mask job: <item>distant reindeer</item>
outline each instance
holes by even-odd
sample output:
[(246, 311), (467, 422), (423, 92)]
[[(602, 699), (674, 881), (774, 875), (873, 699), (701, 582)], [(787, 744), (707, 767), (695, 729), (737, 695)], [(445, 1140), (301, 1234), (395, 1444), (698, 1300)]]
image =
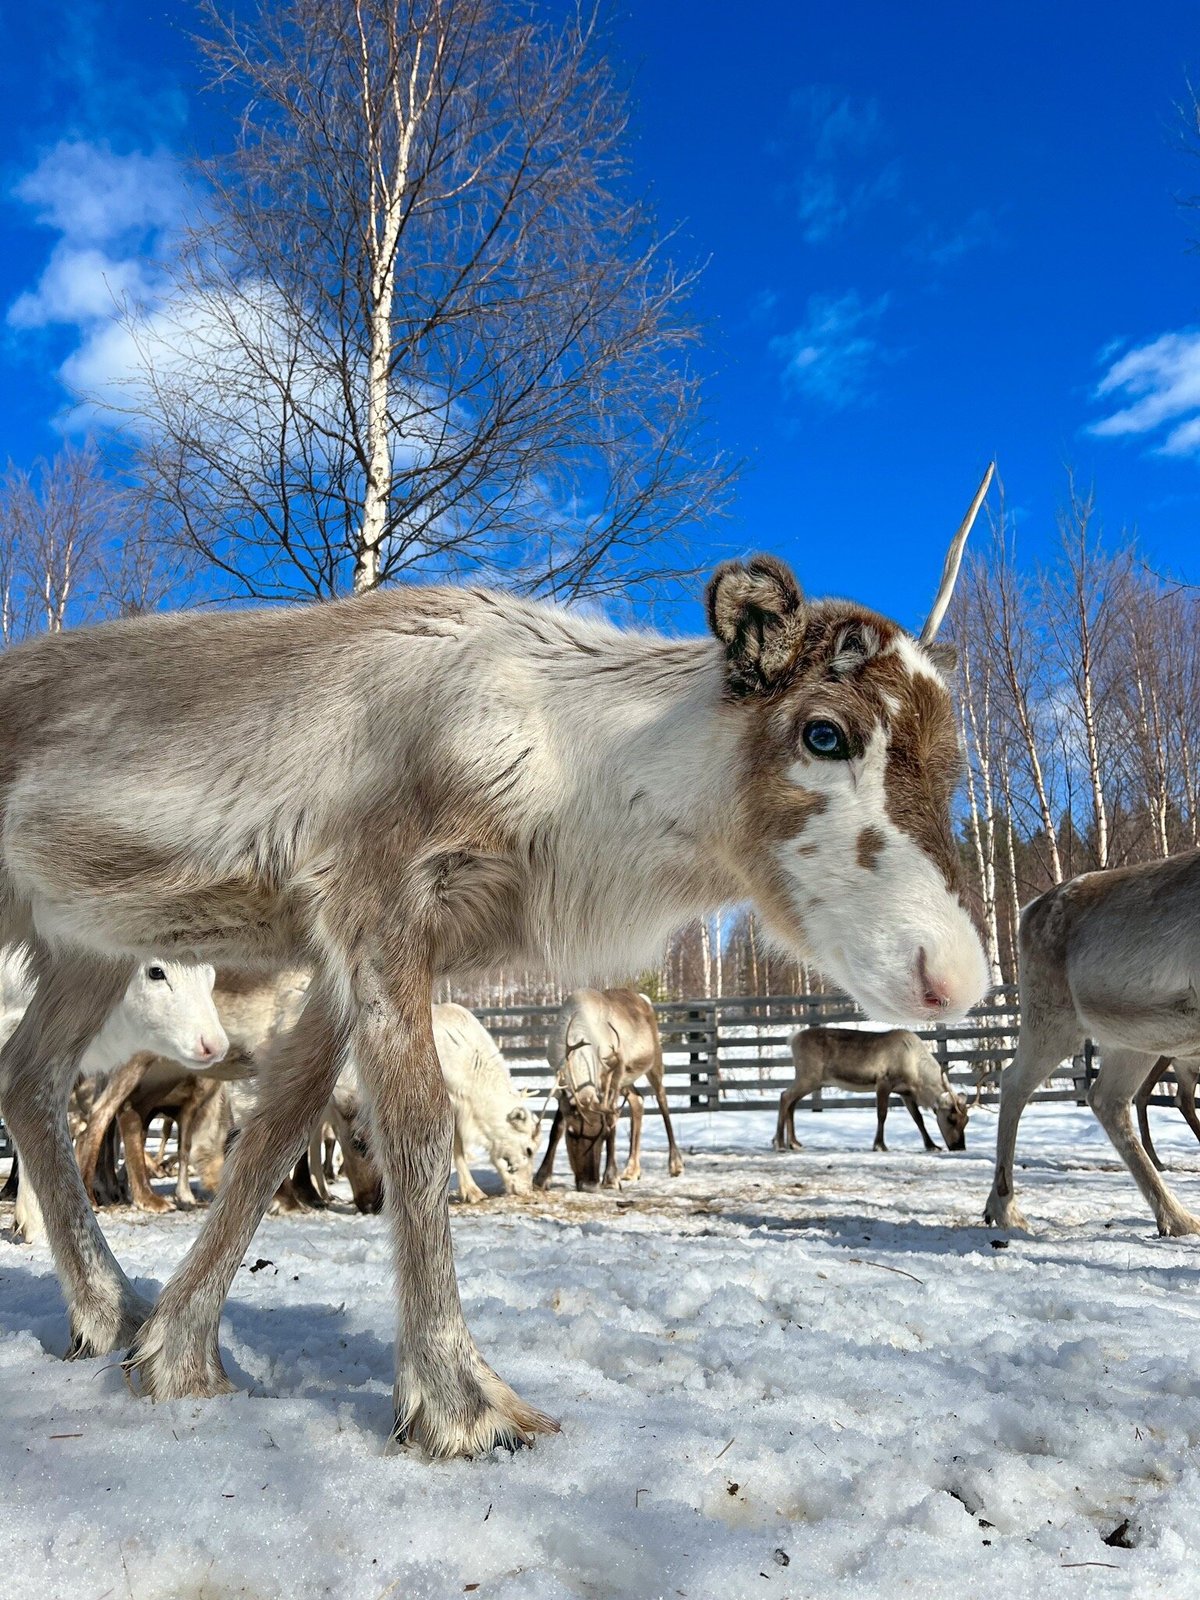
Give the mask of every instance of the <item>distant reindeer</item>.
[(1200, 1220), (1181, 1206), (1168, 1189), (1133, 1129), (1129, 1102), (1163, 1056), (1175, 1058), (1200, 1055), (1200, 850), (1167, 859), (1081, 875), (1048, 891), (1023, 909), (1020, 925), (1020, 1029), (1015, 1062), (1002, 1073), (995, 1176), (984, 1219), (996, 1226), (1022, 1228), (1028, 1224), (1015, 1203), (1013, 1161), (1020, 1115), (1032, 1094), (1060, 1061), (1077, 1053), (1088, 1036), (1099, 1046), (1103, 1064), (1089, 1091), (1088, 1102), (1152, 1208), (1160, 1234), (1178, 1236), (1200, 1232)]
[(623, 1101), (630, 1106), (630, 1154), (621, 1180), (634, 1181), (641, 1177), (640, 1154), (644, 1108), (641, 1095), (632, 1086), (644, 1075), (656, 1096), (668, 1138), (670, 1175), (677, 1176), (683, 1172), (683, 1159), (675, 1140), (664, 1086), (662, 1048), (653, 1004), (648, 997), (629, 989), (582, 989), (569, 996), (560, 1010), (553, 1040), (551, 1066), (555, 1069), (559, 1099), (545, 1155), (534, 1180), (539, 1189), (549, 1186), (559, 1139), (565, 1130), (568, 1156), (577, 1189), (593, 1191), (601, 1185), (600, 1162), (602, 1146), (605, 1152), (604, 1187), (617, 1187), (616, 1127)]
[[(454, 1124), (432, 1037), (432, 987), (517, 961), (578, 983), (653, 960), (671, 929), (729, 903), (754, 902), (779, 945), (818, 963), (878, 1017), (908, 1025), (968, 1009), (989, 983), (981, 942), (964, 905), (950, 805), (962, 760), (945, 656), (933, 647), (984, 482), (947, 560), (939, 593), (919, 639), (850, 601), (806, 601), (788, 567), (768, 555), (721, 566), (707, 588), (710, 639), (669, 639), (487, 590), (398, 587), (308, 607), (141, 616), (40, 637), (0, 653), (0, 938), (30, 940), (40, 987), (0, 1059), (0, 1102), (39, 1192), (78, 1351), (98, 1355), (131, 1346), (127, 1371), (147, 1395), (165, 1398), (228, 1393), (217, 1341), (222, 1305), (271, 1194), (302, 1152), (347, 1057), (353, 1057), (371, 1105), (371, 1137), (392, 1212), (398, 1305), (394, 1438), (438, 1456), (479, 1454), (554, 1428), (488, 1367), (466, 1328), (455, 1279), (446, 1188)], [(313, 967), (302, 1021), (262, 1065), (262, 1091), (197, 1240), (150, 1314), (107, 1248), (75, 1167), (65, 1111), (82, 1052), (126, 987), (133, 965), (159, 952), (241, 968)], [(132, 773), (146, 803), (129, 805)]]
[(1196, 1101), (1197, 1086), (1200, 1081), (1200, 1061), (1162, 1056), (1156, 1061), (1134, 1097), (1140, 1139), (1147, 1154), (1157, 1170), (1165, 1170), (1152, 1143), (1149, 1125), (1149, 1103), (1154, 1090), (1169, 1070), (1174, 1069), (1177, 1086), (1172, 1100), (1196, 1137), (1200, 1142), (1200, 1116), (1197, 1112)]
[(921, 1113), (922, 1107), (933, 1111), (948, 1150), (965, 1149), (965, 1133), (969, 1112), (966, 1100), (953, 1089), (946, 1071), (922, 1040), (908, 1030), (900, 1029), (879, 1033), (853, 1029), (811, 1028), (797, 1030), (790, 1042), (796, 1079), (781, 1095), (774, 1149), (800, 1149), (795, 1133), (795, 1109), (800, 1101), (823, 1086), (876, 1094), (877, 1128), (873, 1149), (885, 1152), (884, 1131), (891, 1095), (899, 1095), (920, 1131), (926, 1152), (939, 1149), (928, 1133)]

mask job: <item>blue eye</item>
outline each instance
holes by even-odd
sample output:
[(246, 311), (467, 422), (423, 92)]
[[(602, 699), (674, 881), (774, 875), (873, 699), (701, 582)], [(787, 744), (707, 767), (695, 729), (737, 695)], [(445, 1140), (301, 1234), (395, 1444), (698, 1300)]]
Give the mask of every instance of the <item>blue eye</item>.
[(803, 744), (809, 752), (822, 759), (843, 760), (850, 758), (850, 750), (845, 734), (837, 724), (827, 720), (814, 720), (805, 725), (802, 734)]

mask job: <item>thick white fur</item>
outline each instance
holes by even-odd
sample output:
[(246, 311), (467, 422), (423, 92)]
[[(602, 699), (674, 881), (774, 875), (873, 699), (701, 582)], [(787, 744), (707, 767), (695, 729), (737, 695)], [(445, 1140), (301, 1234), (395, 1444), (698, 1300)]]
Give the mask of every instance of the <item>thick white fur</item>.
[[(925, 950), (926, 972), (949, 993), (948, 1013), (960, 1015), (988, 988), (990, 979), (978, 935), (964, 907), (947, 890), (937, 866), (889, 817), (885, 801), (886, 738), (877, 728), (860, 759), (834, 762), (799, 757), (789, 774), (797, 784), (826, 796), (827, 809), (810, 819), (800, 837), (777, 847), (779, 859), (791, 881), (794, 904), (826, 974), (858, 999), (871, 1016), (912, 1026), (927, 1023), (931, 1012), (924, 1002), (919, 952)], [(871, 871), (864, 871), (856, 861), (856, 841), (869, 826), (885, 841)]]
[(484, 1194), (472, 1178), (466, 1157), (478, 1146), (485, 1146), (507, 1193), (531, 1195), (539, 1121), (514, 1087), (499, 1050), (490, 1034), (469, 1010), (453, 1003), (433, 1006), (434, 1039), (455, 1119), (454, 1150), (460, 1197), (469, 1203), (484, 1199)]

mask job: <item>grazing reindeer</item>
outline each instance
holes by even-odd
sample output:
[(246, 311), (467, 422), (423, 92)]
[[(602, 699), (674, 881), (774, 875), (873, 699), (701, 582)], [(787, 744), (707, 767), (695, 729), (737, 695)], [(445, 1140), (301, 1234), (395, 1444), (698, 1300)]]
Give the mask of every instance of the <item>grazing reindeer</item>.
[(582, 989), (569, 996), (559, 1013), (553, 1047), (559, 1098), (546, 1153), (534, 1181), (543, 1190), (550, 1183), (558, 1141), (565, 1130), (568, 1155), (577, 1189), (593, 1191), (600, 1185), (600, 1149), (605, 1145), (604, 1187), (617, 1187), (616, 1127), (623, 1099), (630, 1106), (630, 1155), (621, 1179), (634, 1182), (641, 1176), (640, 1155), (643, 1114), (643, 1098), (632, 1086), (644, 1075), (654, 1090), (668, 1137), (670, 1176), (679, 1176), (683, 1170), (683, 1159), (676, 1143), (664, 1086), (661, 1042), (653, 1005), (648, 997), (629, 989)]
[(884, 1131), (891, 1095), (898, 1094), (920, 1131), (926, 1152), (939, 1149), (928, 1133), (920, 1108), (933, 1110), (948, 1150), (965, 1149), (965, 1131), (969, 1114), (966, 1099), (953, 1090), (946, 1071), (921, 1039), (904, 1028), (880, 1033), (850, 1029), (812, 1027), (797, 1031), (789, 1042), (796, 1072), (793, 1084), (781, 1094), (774, 1149), (800, 1149), (795, 1133), (795, 1108), (801, 1099), (823, 1086), (876, 1093), (877, 1128), (873, 1149), (885, 1152)]
[[(465, 1326), (454, 1273), (446, 1180), (454, 1125), (431, 1028), (433, 985), (511, 962), (550, 967), (575, 981), (653, 960), (670, 930), (723, 904), (753, 901), (779, 944), (818, 963), (877, 1016), (906, 1024), (967, 1010), (988, 986), (983, 948), (963, 903), (950, 806), (961, 760), (945, 659), (932, 647), (984, 483), (947, 559), (936, 603), (919, 639), (850, 601), (806, 601), (789, 569), (768, 555), (720, 567), (707, 588), (712, 639), (669, 640), (487, 590), (394, 588), (307, 607), (137, 617), (41, 637), (0, 653), (0, 936), (31, 940), (40, 987), (0, 1058), (0, 1102), (46, 1209), (46, 1223), (80, 1355), (131, 1348), (127, 1371), (150, 1397), (210, 1396), (230, 1391), (217, 1344), (222, 1305), (271, 1194), (304, 1149), (345, 1060), (352, 1055), (371, 1107), (371, 1139), (392, 1211), (399, 1320), (393, 1437), (437, 1456), (472, 1455), (555, 1428), (488, 1367)], [(157, 950), (243, 968), (313, 967), (301, 1022), (261, 1065), (262, 1090), (197, 1239), (150, 1313), (119, 1268), (89, 1207), (70, 1145), (65, 1108), (81, 1054), (126, 985), (132, 965)], [(128, 805), (131, 771), (149, 802)]]
[(484, 1193), (473, 1180), (467, 1157), (471, 1147), (485, 1145), (507, 1194), (530, 1194), (533, 1186), (533, 1164), (538, 1134), (538, 1116), (525, 1103), (526, 1097), (515, 1091), (497, 1045), (472, 1012), (456, 1004), (438, 1004), (432, 1009), (435, 1042), (454, 1117), (453, 1153), (461, 1200), (469, 1203), (484, 1200)]
[(1133, 1130), (1130, 1099), (1160, 1058), (1200, 1055), (1200, 850), (1164, 860), (1081, 875), (1048, 891), (1025, 907), (1021, 915), (1019, 948), (1021, 1019), (1016, 1059), (1002, 1074), (995, 1176), (984, 1219), (1002, 1228), (1028, 1226), (1014, 1199), (1013, 1160), (1020, 1114), (1032, 1094), (1060, 1061), (1078, 1051), (1087, 1036), (1099, 1045), (1103, 1064), (1087, 1095), (1091, 1107), (1149, 1203), (1162, 1235), (1178, 1236), (1200, 1232), (1200, 1219), (1185, 1210), (1169, 1191)]
[(1164, 1170), (1151, 1139), (1148, 1110), (1150, 1098), (1154, 1090), (1168, 1071), (1174, 1068), (1177, 1085), (1174, 1097), (1174, 1103), (1198, 1140), (1200, 1140), (1200, 1117), (1197, 1113), (1196, 1102), (1197, 1087), (1200, 1082), (1200, 1061), (1162, 1056), (1157, 1060), (1134, 1097), (1140, 1139), (1150, 1159), (1158, 1172)]

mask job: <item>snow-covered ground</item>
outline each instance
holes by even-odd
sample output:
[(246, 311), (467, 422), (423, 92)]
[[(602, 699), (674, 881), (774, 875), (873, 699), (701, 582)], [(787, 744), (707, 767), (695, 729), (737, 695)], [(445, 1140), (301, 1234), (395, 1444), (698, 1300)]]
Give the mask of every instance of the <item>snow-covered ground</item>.
[[(437, 1465), (381, 1452), (390, 1421), (392, 1308), (384, 1221), (340, 1212), (265, 1222), (236, 1281), (222, 1335), (229, 1368), (251, 1392), (228, 1401), (152, 1405), (131, 1398), (114, 1363), (60, 1363), (67, 1327), (47, 1254), (0, 1237), (0, 1567), (6, 1600), (343, 1596), (350, 1600), (478, 1595), (481, 1600), (564, 1600), (848, 1596), (1180, 1596), (1200, 1592), (1200, 1384), (1186, 1332), (1200, 1324), (1200, 1241), (1158, 1241), (1147, 1208), (1086, 1110), (1035, 1106), (1023, 1124), (1017, 1183), (1036, 1236), (1004, 1236), (978, 1222), (990, 1179), (991, 1116), (976, 1114), (966, 1155), (926, 1157), (899, 1111), (890, 1119), (891, 1155), (871, 1155), (872, 1115), (859, 1110), (799, 1116), (803, 1153), (771, 1155), (767, 1115), (680, 1118), (688, 1172), (668, 1180), (654, 1113), (647, 1113), (648, 1178), (618, 1195), (552, 1194), (456, 1213), (454, 1229), (468, 1318), (487, 1356), (524, 1394), (562, 1418), (562, 1435), (516, 1455)], [(196, 1217), (110, 1214), (104, 1225), (143, 1293), (152, 1293), (195, 1235)], [(1158, 1111), (1155, 1134), (1184, 1201), (1200, 1210), (1200, 1151), (1174, 1112)]]

